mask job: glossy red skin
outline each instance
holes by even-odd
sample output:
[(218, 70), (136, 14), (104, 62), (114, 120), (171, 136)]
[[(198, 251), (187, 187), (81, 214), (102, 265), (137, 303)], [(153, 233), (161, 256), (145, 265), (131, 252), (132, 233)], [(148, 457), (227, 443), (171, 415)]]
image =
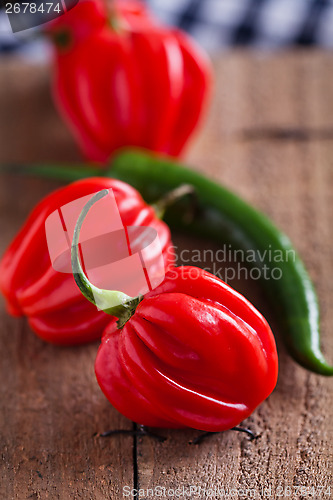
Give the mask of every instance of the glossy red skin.
[(102, 390), (113, 406), (129, 419), (146, 426), (176, 428), (188, 427), (208, 431), (222, 431), (234, 427), (250, 415), (253, 411), (273, 390), (277, 382), (278, 361), (274, 337), (265, 319), (246, 299), (220, 280), (207, 272), (190, 267), (179, 267), (169, 271), (164, 282), (145, 297), (130, 320), (125, 325), (122, 330), (118, 330), (115, 321), (111, 321), (104, 333), (95, 364), (96, 377)]
[(149, 15), (142, 5), (134, 1), (115, 2), (116, 17), (120, 26), (118, 31), (110, 27), (105, 13), (105, 22), (101, 20), (103, 16), (100, 2), (89, 0), (79, 4), (52, 24), (50, 30), (54, 34), (64, 30), (71, 34), (72, 41), (68, 48), (56, 50), (53, 88), (55, 100), (62, 115), (74, 134), (85, 156), (90, 160), (105, 163), (116, 149), (129, 145), (139, 146), (176, 157), (180, 155), (206, 109), (211, 82), (211, 69), (208, 60), (199, 47), (181, 31), (160, 26)]
[(44, 340), (61, 345), (75, 345), (95, 340), (101, 337), (102, 333), (110, 318), (85, 299), (76, 285), (72, 274), (57, 273), (52, 267), (47, 247), (45, 231), (45, 220), (56, 209), (74, 200), (99, 190), (112, 188), (124, 226), (152, 226), (158, 233), (166, 267), (174, 263), (174, 258), (168, 225), (156, 217), (154, 210), (144, 202), (139, 193), (129, 185), (117, 180), (96, 177), (75, 182), (50, 194), (37, 205), (5, 253), (0, 263), (0, 288), (5, 297), (8, 311), (14, 316), (26, 316), (33, 331)]

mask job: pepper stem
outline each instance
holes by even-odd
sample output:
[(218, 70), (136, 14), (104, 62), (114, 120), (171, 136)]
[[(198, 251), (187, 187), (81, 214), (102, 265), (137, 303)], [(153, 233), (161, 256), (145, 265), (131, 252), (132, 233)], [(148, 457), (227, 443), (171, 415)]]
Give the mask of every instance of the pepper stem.
[(104, 5), (106, 14), (107, 16), (107, 22), (112, 31), (116, 33), (120, 33), (122, 30), (122, 20), (121, 20), (119, 15), (117, 12), (115, 2), (114, 0), (103, 0)]
[(80, 214), (75, 226), (71, 249), (71, 262), (73, 275), (77, 285), (84, 297), (106, 313), (118, 318), (118, 327), (121, 328), (134, 313), (137, 306), (143, 297), (131, 297), (122, 292), (101, 289), (95, 286), (89, 281), (82, 268), (79, 255), (79, 242), (80, 232), (84, 221), (89, 211), (93, 205), (107, 195), (110, 192), (106, 189), (95, 194), (87, 203)]
[(163, 219), (165, 212), (169, 206), (173, 205), (177, 201), (187, 195), (191, 195), (191, 196), (195, 202), (195, 197), (196, 193), (195, 189), (192, 185), (188, 184), (183, 184), (169, 192), (162, 198), (152, 205), (158, 218)]

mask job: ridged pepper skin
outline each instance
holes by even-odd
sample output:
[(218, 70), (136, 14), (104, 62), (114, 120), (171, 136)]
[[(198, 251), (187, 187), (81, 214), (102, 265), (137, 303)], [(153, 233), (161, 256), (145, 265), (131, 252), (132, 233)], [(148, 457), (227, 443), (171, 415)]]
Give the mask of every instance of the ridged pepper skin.
[(181, 428), (188, 427), (206, 431), (222, 431), (232, 428), (250, 415), (253, 411), (273, 390), (277, 382), (278, 362), (274, 337), (265, 319), (245, 298), (210, 273), (191, 267), (178, 267), (169, 271), (163, 283), (144, 297), (133, 315), (122, 329), (117, 329), (116, 321), (111, 321), (105, 330), (95, 363), (96, 376), (102, 390), (113, 406), (128, 418), (140, 424), (156, 427)]
[(115, 150), (126, 145), (136, 145), (175, 156), (180, 155), (206, 108), (212, 78), (210, 63), (199, 47), (185, 34), (178, 30), (161, 26), (152, 18), (141, 3), (131, 0), (115, 1), (110, 4), (111, 13), (106, 13), (105, 4), (96, 0), (83, 1), (52, 23), (48, 31), (56, 42), (53, 87), (53, 93), (57, 107), (73, 133), (87, 159), (102, 163), (106, 162)]
[(0, 288), (6, 299), (8, 312), (14, 316), (26, 316), (33, 331), (44, 340), (61, 345), (75, 345), (99, 339), (110, 318), (87, 301), (78, 290), (72, 274), (61, 273), (54, 270), (51, 264), (46, 240), (45, 221), (51, 213), (70, 202), (103, 189), (112, 189), (115, 197), (121, 218), (124, 226), (149, 226), (157, 230), (166, 268), (174, 262), (169, 227), (155, 216), (154, 209), (145, 203), (138, 192), (129, 185), (117, 180), (95, 177), (75, 182), (50, 194), (36, 206), (11, 244), (6, 251), (0, 263)]

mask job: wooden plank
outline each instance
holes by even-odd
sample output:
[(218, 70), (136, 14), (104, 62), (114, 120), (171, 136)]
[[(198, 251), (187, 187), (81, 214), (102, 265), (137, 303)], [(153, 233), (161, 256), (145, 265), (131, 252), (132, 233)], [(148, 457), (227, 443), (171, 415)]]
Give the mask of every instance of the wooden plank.
[[(333, 141), (327, 137), (333, 125), (333, 55), (326, 53), (288, 53), (271, 56), (238, 52), (224, 55), (216, 61), (216, 92), (211, 112), (204, 129), (190, 150), (188, 160), (197, 168), (230, 187), (270, 215), (292, 238), (305, 261), (318, 290), (322, 313), (322, 336), (324, 351), (332, 362), (333, 340), (331, 333), (333, 288), (331, 282), (333, 267), (331, 219), (333, 215)], [(110, 427), (130, 428), (130, 424), (109, 406), (97, 387), (92, 370), (97, 345), (73, 349), (57, 349), (42, 343), (31, 334), (23, 321), (9, 318), (1, 308), (1, 352), (6, 353), (2, 365), (1, 401), (4, 406), (1, 425), (1, 438), (4, 467), (0, 485), (1, 498), (122, 498), (122, 487), (133, 485), (132, 439), (124, 437), (105, 441), (92, 437), (94, 433)], [(168, 488), (213, 487), (252, 489), (260, 499), (262, 487), (271, 488), (272, 498), (276, 497), (278, 486), (291, 488), (290, 498), (303, 498), (293, 487), (327, 487), (331, 481), (333, 430), (332, 410), (333, 406), (332, 380), (310, 374), (291, 361), (279, 339), (277, 324), (256, 283), (234, 282), (267, 315), (277, 336), (280, 358), (279, 384), (273, 394), (245, 423), (262, 437), (255, 442), (249, 442), (246, 436), (230, 432), (214, 436), (198, 447), (187, 443), (198, 433), (194, 431), (160, 431), (169, 438), (163, 445), (147, 439), (138, 441), (136, 448), (137, 486), (144, 489), (160, 486)], [(0, 161), (30, 161), (73, 160), (80, 157), (77, 150), (54, 110), (48, 94), (48, 75), (45, 67), (30, 67), (10, 61), (0, 66)], [(34, 203), (55, 185), (51, 182), (3, 177), (0, 184), (1, 244), (4, 248)], [(265, 132), (280, 129), (307, 130), (306, 140), (276, 139)], [(189, 241), (178, 235), (175, 239), (180, 248), (210, 248), (210, 242)], [(191, 498), (204, 498), (203, 492), (196, 494), (193, 489)], [(317, 489), (313, 498), (327, 498)], [(243, 134), (248, 130), (258, 132), (255, 137)], [(280, 497), (289, 497), (287, 489)]]
[[(204, 131), (189, 156), (189, 161), (200, 170), (229, 186), (272, 217), (290, 236), (301, 253), (317, 286), (322, 312), (322, 342), (329, 359), (333, 360), (333, 339), (331, 334), (333, 289), (331, 283), (333, 264), (332, 245), (333, 187), (333, 141), (314, 138), (306, 141), (276, 140), (265, 137), (247, 141), (242, 135), (243, 130), (289, 128), (332, 129), (333, 88), (327, 84), (333, 78), (333, 57), (329, 54), (295, 53), (267, 57), (255, 54), (233, 53), (217, 60), (216, 100)], [(255, 442), (251, 442), (244, 436), (231, 432), (212, 437), (199, 447), (187, 444), (198, 432), (167, 431), (168, 440), (165, 444), (143, 441), (138, 448), (138, 485), (144, 489), (156, 487), (174, 488), (205, 487), (236, 488), (243, 497), (249, 498), (251, 493), (256, 492), (256, 498), (265, 498), (261, 488), (268, 488), (274, 499), (278, 493), (286, 499), (289, 491), (277, 488), (290, 487), (291, 498), (303, 498), (296, 488), (302, 486), (315, 488), (314, 498), (321, 498), (320, 487), (332, 486), (333, 424), (332, 414), (333, 404), (332, 380), (310, 374), (294, 363), (286, 353), (279, 338), (280, 370), (278, 385), (271, 397), (243, 424), (262, 436)], [(262, 296), (248, 283), (235, 283), (268, 317), (278, 337), (278, 326)], [(194, 489), (191, 498), (204, 498), (203, 492), (195, 494)]]
[[(111, 428), (131, 429), (133, 425), (110, 406), (98, 387), (93, 370), (98, 343), (74, 348), (60, 348), (49, 345), (36, 337), (30, 330), (25, 320), (9, 317), (4, 310), (4, 303), (1, 297), (0, 330), (0, 350), (1, 354), (0, 375), (0, 447), (2, 456), (0, 478), (0, 499), (59, 499), (64, 500), (77, 499), (102, 500), (120, 497), (121, 484), (133, 485), (133, 437), (120, 437), (115, 440), (106, 440), (95, 435)], [(27, 214), (39, 199), (55, 187), (55, 183), (32, 179), (0, 177), (1, 213), (0, 217), (1, 253), (20, 226)]]
[(51, 97), (50, 86), (50, 68), (39, 64), (31, 65), (14, 58), (4, 59), (0, 62), (0, 128), (1, 132), (0, 143), (1, 162), (27, 162), (56, 160), (61, 161), (72, 161), (80, 159), (80, 154), (75, 144), (71, 139), (67, 128), (55, 111)]
[[(2, 382), (0, 392), (2, 411), (0, 415), (0, 448), (2, 452), (2, 467), (0, 483), (0, 497), (4, 499), (45, 498), (66, 500), (83, 498), (94, 499), (119, 498), (121, 484), (133, 485), (133, 438), (125, 436), (113, 441), (100, 438), (94, 435), (112, 428), (132, 429), (132, 424), (109, 405), (98, 387), (93, 370), (98, 343), (76, 348), (56, 348), (45, 343), (34, 336), (24, 320), (7, 317), (1, 297), (0, 350), (4, 354), (0, 369)], [(19, 163), (49, 161), (80, 161), (80, 155), (66, 128), (54, 110), (50, 95), (49, 70), (43, 66), (32, 66), (10, 59), (0, 63), (0, 161)], [(0, 250), (1, 254), (19, 228), (34, 205), (46, 194), (57, 187), (57, 183), (42, 180), (2, 176), (0, 180), (0, 223), (1, 233)]]

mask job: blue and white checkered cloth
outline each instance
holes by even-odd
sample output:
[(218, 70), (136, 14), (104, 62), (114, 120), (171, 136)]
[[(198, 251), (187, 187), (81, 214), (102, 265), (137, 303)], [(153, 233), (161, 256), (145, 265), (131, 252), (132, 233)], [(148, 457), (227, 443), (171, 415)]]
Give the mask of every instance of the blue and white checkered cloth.
[[(164, 23), (177, 26), (187, 31), (205, 48), (212, 53), (222, 49), (234, 46), (249, 46), (267, 49), (295, 46), (320, 46), (326, 48), (333, 48), (333, 0), (145, 0), (158, 18)], [(41, 42), (24, 40), (24, 33), (20, 36), (11, 34), (9, 24), (5, 13), (1, 10), (0, 17), (0, 52), (8, 52), (17, 51), (29, 57), (41, 58), (47, 55), (46, 45)]]
[(214, 51), (220, 48), (238, 45), (249, 45), (257, 47), (274, 48), (299, 45), (303, 46), (316, 45), (333, 48), (333, 0), (148, 0), (149, 5), (159, 18), (166, 23), (179, 26), (191, 33), (207, 50)]

